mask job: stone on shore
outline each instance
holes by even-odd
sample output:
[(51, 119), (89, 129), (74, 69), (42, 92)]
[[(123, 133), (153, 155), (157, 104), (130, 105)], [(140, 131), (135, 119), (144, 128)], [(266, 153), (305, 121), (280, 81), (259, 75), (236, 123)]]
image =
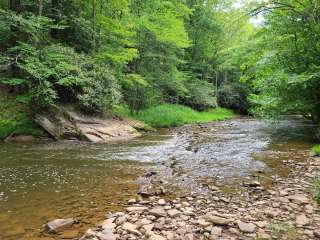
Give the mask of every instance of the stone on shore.
[(127, 222), (122, 225), (123, 230), (124, 230), (130, 233), (140, 236), (143, 235), (137, 230), (137, 226), (131, 223)]
[(148, 208), (146, 207), (128, 207), (127, 210), (129, 212), (143, 212), (148, 210)]
[(166, 203), (167, 202), (163, 199), (159, 199), (158, 203), (160, 206), (164, 206)]
[(128, 204), (135, 204), (137, 202), (136, 199), (130, 199), (129, 201), (128, 199)]
[(161, 235), (152, 234), (149, 239), (150, 240), (166, 240), (166, 238), (161, 236)]
[(222, 232), (222, 229), (223, 228), (219, 227), (216, 226), (212, 228), (211, 233), (213, 236), (219, 236), (217, 237), (221, 236)]
[(173, 210), (170, 210), (167, 212), (170, 217), (176, 217), (180, 215), (181, 213), (181, 212), (175, 209), (171, 209)]
[(238, 221), (237, 224), (240, 230), (241, 231), (245, 233), (251, 233), (255, 232), (256, 226), (252, 223), (247, 223), (240, 221)]
[(165, 210), (161, 207), (156, 207), (152, 209), (150, 211), (149, 209), (149, 214), (150, 214), (157, 217), (165, 217), (167, 214)]
[(207, 220), (207, 221), (216, 225), (227, 225), (231, 223), (233, 221), (230, 219), (221, 217), (214, 215), (210, 213), (204, 216), (205, 220)]
[(298, 226), (302, 226), (307, 225), (311, 222), (310, 221), (306, 216), (305, 214), (301, 214), (297, 216), (296, 219), (296, 223)]
[(288, 199), (299, 204), (307, 204), (309, 203), (309, 199), (304, 195), (300, 194), (298, 194), (294, 195), (288, 196)]
[(117, 236), (114, 234), (112, 230), (105, 230), (101, 232), (99, 232), (95, 235), (97, 236), (99, 240), (117, 240)]

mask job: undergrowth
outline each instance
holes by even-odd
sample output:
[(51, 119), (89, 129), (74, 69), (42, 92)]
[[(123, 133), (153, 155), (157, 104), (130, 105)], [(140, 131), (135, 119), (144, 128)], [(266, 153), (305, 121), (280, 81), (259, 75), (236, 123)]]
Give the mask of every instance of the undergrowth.
[(17, 102), (15, 98), (11, 96), (3, 95), (5, 94), (0, 94), (0, 139), (4, 139), (11, 134), (24, 135), (33, 135), (37, 136), (42, 134), (42, 130), (37, 127), (33, 122), (28, 111), (28, 109), (24, 104)]

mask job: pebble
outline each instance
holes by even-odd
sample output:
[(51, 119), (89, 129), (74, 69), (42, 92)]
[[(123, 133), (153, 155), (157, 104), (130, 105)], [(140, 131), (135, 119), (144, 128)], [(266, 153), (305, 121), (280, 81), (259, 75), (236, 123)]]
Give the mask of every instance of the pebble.
[(300, 226), (308, 225), (310, 221), (306, 216), (305, 214), (301, 214), (297, 216), (296, 217), (296, 223), (299, 227)]
[(129, 201), (128, 199), (128, 204), (133, 204), (137, 203), (136, 199), (130, 199)]
[(125, 222), (122, 226), (122, 227), (124, 230), (129, 232), (130, 233), (140, 236), (143, 235), (137, 230), (137, 226), (131, 223), (127, 222)]
[(156, 217), (165, 217), (167, 214), (165, 210), (161, 207), (156, 207), (154, 208), (150, 210), (149, 209), (149, 214), (150, 214)]
[(240, 230), (241, 231), (245, 233), (251, 233), (255, 232), (256, 226), (252, 223), (247, 223), (240, 221), (238, 221), (237, 224)]
[(171, 209), (173, 210), (170, 210), (167, 212), (170, 217), (176, 217), (180, 215), (181, 213), (181, 212), (175, 209)]
[(221, 236), (222, 234), (222, 229), (223, 228), (219, 227), (216, 226), (211, 229), (211, 234), (215, 236)]
[(230, 219), (225, 218), (217, 216), (211, 214), (207, 214), (205, 217), (206, 220), (211, 223), (218, 225), (227, 225), (233, 221)]
[(148, 208), (146, 207), (128, 207), (127, 210), (129, 212), (142, 212), (148, 210)]
[(163, 199), (159, 199), (158, 203), (160, 206), (164, 206), (166, 203), (167, 202)]

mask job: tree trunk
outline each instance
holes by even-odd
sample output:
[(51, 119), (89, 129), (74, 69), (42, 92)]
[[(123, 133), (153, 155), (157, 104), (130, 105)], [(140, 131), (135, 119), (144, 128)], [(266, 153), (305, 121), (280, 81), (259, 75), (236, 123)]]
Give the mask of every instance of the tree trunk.
[[(15, 12), (18, 13), (21, 11), (21, 4), (20, 0), (9, 0), (9, 8), (10, 10)], [(10, 41), (10, 45), (11, 47), (16, 46), (17, 42), (17, 30), (18, 32), (17, 26), (14, 26), (14, 25), (10, 27), (11, 31)], [(19, 69), (17, 66), (17, 64), (12, 64), (9, 71), (11, 76), (13, 77), (17, 77), (19, 74)], [(13, 91), (15, 89), (13, 88), (9, 91)]]
[(216, 69), (215, 74), (215, 88), (216, 94), (215, 92), (216, 100), (217, 108), (219, 106), (218, 101), (218, 96), (219, 98), (218, 93), (218, 73), (219, 73)]
[(92, 0), (92, 15), (93, 31), (93, 37), (92, 35), (93, 41), (93, 49), (95, 52), (96, 48), (96, 40), (95, 36), (96, 32), (96, 0)]
[(39, 6), (38, 11), (38, 15), (41, 16), (43, 15), (43, 0), (39, 0)]
[[(53, 19), (55, 24), (57, 24), (59, 21), (59, 0), (52, 0), (51, 3), (51, 11), (52, 19)], [(58, 30), (54, 29), (51, 29), (51, 34), (52, 38), (58, 38)]]
[(19, 13), (21, 9), (21, 4), (20, 0), (9, 0), (9, 9), (15, 12)]

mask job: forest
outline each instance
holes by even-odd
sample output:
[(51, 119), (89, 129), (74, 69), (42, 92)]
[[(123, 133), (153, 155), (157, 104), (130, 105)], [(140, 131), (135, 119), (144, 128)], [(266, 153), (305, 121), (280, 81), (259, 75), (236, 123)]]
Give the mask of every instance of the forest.
[(70, 104), (89, 114), (112, 112), (125, 115), (132, 115), (149, 108), (165, 104), (180, 104), (202, 111), (218, 107), (233, 109), (239, 112), (269, 119), (277, 119), (289, 114), (302, 115), (318, 124), (320, 120), (319, 82), (320, 20), (320, 7), (317, 0), (246, 1), (224, 0), (80, 0), (7, 0), (0, 2), (0, 61), (1, 107), (0, 121), (2, 138), (14, 130), (24, 132), (32, 131), (30, 117), (35, 112), (59, 104)]

